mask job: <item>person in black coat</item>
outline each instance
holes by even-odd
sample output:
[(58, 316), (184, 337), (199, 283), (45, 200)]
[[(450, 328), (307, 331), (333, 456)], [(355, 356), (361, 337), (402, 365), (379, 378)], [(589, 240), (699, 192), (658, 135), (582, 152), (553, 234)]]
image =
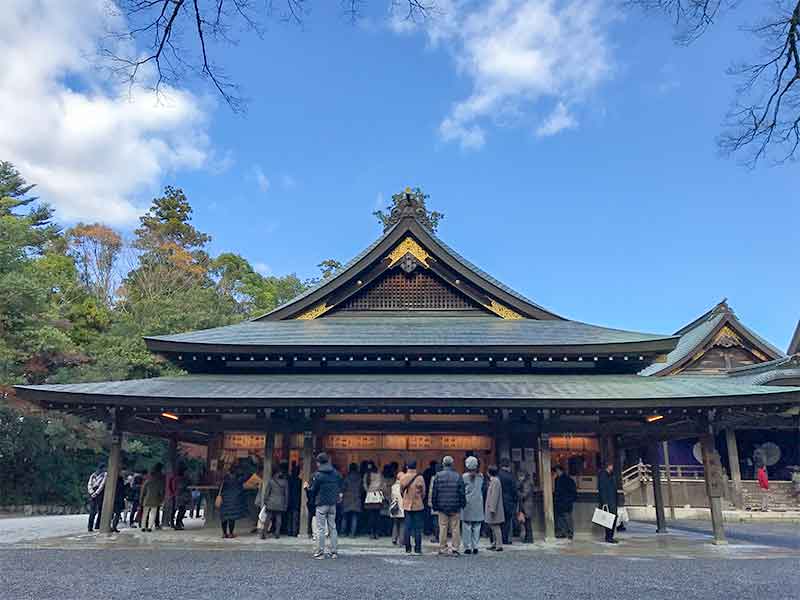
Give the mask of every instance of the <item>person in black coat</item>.
[[(615, 515), (617, 514), (617, 486), (613, 463), (608, 463), (606, 467), (598, 476), (598, 503), (599, 507)], [(614, 538), (614, 532), (616, 525), (616, 519), (614, 525), (611, 529), (605, 529), (605, 541), (609, 543), (618, 543)]]
[(513, 524), (516, 517), (516, 510), (518, 502), (518, 493), (517, 484), (511, 471), (511, 464), (508, 458), (502, 458), (500, 465), (500, 469), (498, 475), (501, 485), (504, 511), (506, 517), (502, 527), (503, 545), (510, 545), (512, 542)]
[(223, 538), (236, 538), (234, 531), (235, 525), (235, 521), (247, 515), (247, 509), (245, 496), (244, 483), (251, 475), (247, 473), (244, 473), (238, 464), (231, 465), (230, 473), (224, 477), (220, 490), (222, 501), (220, 512)]
[(554, 505), (556, 538), (565, 538), (574, 539), (574, 527), (572, 515), (573, 507), (577, 497), (577, 489), (575, 481), (568, 475), (559, 464), (554, 469), (556, 476), (554, 486)]

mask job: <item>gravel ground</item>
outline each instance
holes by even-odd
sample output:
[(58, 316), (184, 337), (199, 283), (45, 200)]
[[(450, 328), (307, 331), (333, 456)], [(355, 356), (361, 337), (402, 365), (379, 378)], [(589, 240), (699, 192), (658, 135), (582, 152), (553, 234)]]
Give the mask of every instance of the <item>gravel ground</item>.
[(484, 553), (476, 557), (407, 557), (400, 552), (396, 557), (342, 556), (337, 560), (314, 561), (301, 552), (254, 552), (186, 550), (53, 550), (0, 548), (0, 598), (19, 600), (181, 599), (220, 598), (271, 598), (293, 600), (420, 598), (440, 600), (565, 598), (575, 600), (582, 598), (670, 600), (675, 599), (797, 600), (800, 587), (800, 560), (796, 558), (755, 560), (701, 559), (692, 560), (607, 558), (602, 556), (572, 557)]

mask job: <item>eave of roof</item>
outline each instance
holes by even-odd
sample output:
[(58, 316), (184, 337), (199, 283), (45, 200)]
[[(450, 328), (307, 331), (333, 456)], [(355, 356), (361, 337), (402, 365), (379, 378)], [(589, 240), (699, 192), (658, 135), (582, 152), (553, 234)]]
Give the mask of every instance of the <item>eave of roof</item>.
[(45, 405), (86, 404), (152, 407), (176, 407), (205, 406), (228, 408), (286, 406), (442, 406), (451, 407), (455, 404), (485, 408), (487, 400), (495, 407), (602, 408), (612, 409), (649, 408), (716, 407), (800, 403), (800, 387), (778, 387), (756, 386), (733, 382), (723, 377), (687, 377), (651, 378), (634, 375), (549, 375), (527, 374), (385, 374), (363, 375), (309, 374), (305, 375), (195, 375), (109, 382), (56, 385), (17, 386), (16, 391), (21, 398)]
[(345, 318), (332, 317), (320, 319), (246, 322), (229, 326), (180, 334), (146, 337), (149, 350), (163, 352), (256, 352), (285, 351), (296, 348), (327, 351), (333, 348), (354, 350), (423, 348), (430, 352), (440, 349), (456, 348), (465, 351), (487, 351), (506, 348), (521, 351), (532, 351), (591, 352), (668, 353), (678, 341), (677, 337), (606, 328), (574, 321), (521, 319), (508, 320), (491, 317), (456, 317), (411, 316), (386, 318), (375, 317)]
[(787, 350), (787, 355), (792, 355), (800, 353), (800, 320), (798, 320), (798, 323), (791, 341)]

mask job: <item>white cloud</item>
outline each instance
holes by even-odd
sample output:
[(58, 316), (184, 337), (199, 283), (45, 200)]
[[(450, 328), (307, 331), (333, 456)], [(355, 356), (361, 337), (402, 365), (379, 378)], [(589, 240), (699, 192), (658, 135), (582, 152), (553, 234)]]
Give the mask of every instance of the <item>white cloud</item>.
[(554, 135), (564, 130), (576, 128), (578, 124), (577, 120), (571, 115), (567, 107), (563, 102), (559, 102), (551, 113), (536, 131), (536, 135), (540, 137), (546, 137)]
[[(443, 140), (458, 142), (463, 148), (474, 149), (485, 145), (487, 124), (497, 123), (502, 117), (555, 110), (539, 129), (556, 132), (548, 123), (563, 105), (562, 129), (576, 126), (574, 118), (568, 123), (566, 105), (575, 105), (611, 75), (611, 60), (605, 33), (610, 11), (608, 5), (600, 0), (573, 0), (566, 2), (551, 0), (445, 0), (440, 6), (442, 14), (428, 25), (426, 31), (431, 44), (443, 46), (452, 54), (458, 71), (471, 80), (472, 90), (468, 97), (455, 103), (438, 128)], [(408, 32), (408, 25), (394, 27), (395, 32)]]
[(261, 192), (266, 192), (269, 190), (271, 183), (261, 167), (257, 165), (253, 169), (253, 176), (255, 180), (257, 185)]
[(177, 169), (202, 167), (208, 158), (209, 144), (205, 131), (205, 114), (197, 98), (186, 92), (165, 87), (161, 98), (146, 90), (109, 86), (89, 60), (111, 14), (107, 0), (85, 0), (81, 2), (11, 0), (4, 3), (0, 29), (0, 159), (12, 161), (28, 181), (38, 185), (36, 194), (53, 205), (64, 220), (100, 220), (116, 225), (132, 223), (144, 209), (145, 198), (166, 174)]

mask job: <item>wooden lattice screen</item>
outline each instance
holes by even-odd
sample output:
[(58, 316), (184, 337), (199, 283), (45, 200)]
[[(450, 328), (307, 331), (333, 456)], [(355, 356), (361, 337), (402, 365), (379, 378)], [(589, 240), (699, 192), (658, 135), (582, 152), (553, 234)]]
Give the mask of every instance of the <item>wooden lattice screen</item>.
[(476, 304), (457, 290), (453, 289), (429, 274), (419, 269), (409, 275), (398, 269), (385, 275), (368, 288), (353, 296), (338, 307), (338, 311), (425, 310), (451, 310), (455, 311), (480, 310)]

